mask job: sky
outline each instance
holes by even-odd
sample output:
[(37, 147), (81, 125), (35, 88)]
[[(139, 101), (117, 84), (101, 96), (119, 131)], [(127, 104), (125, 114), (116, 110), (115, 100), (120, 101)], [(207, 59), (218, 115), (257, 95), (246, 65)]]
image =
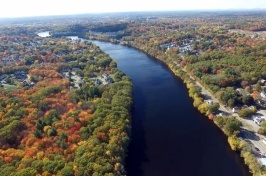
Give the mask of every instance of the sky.
[(242, 9), (255, 9), (260, 8), (266, 9), (266, 0), (1, 0), (0, 3), (1, 7), (0, 14), (0, 18), (13, 17), (38, 16), (56, 15), (73, 14), (95, 13), (108, 12), (118, 12), (141, 11), (159, 11), (182, 10), (213, 10), (211, 9), (219, 10)]

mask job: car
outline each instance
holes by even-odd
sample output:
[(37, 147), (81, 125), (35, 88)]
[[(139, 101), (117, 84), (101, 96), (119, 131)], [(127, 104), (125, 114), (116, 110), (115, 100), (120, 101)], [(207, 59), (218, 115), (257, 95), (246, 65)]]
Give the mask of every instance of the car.
[(253, 119), (256, 124), (260, 126), (263, 121), (265, 121), (265, 119), (264, 118), (256, 117)]
[(242, 137), (238, 137), (239, 140), (244, 140), (244, 138)]
[(256, 146), (255, 149), (257, 152), (261, 152), (260, 151)]
[(265, 145), (266, 143), (266, 138), (263, 138), (262, 141)]

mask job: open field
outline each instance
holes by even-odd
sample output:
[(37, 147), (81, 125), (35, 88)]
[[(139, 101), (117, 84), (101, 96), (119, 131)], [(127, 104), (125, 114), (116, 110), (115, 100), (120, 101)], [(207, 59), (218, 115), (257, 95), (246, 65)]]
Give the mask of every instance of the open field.
[(6, 84), (3, 84), (5, 89), (11, 90), (16, 89), (19, 87), (15, 85)]
[(236, 29), (231, 29), (233, 30), (229, 30), (229, 32), (234, 33), (232, 32), (237, 33), (244, 34), (253, 38), (256, 37), (264, 39), (266, 38), (266, 31), (256, 31), (256, 32), (244, 30)]

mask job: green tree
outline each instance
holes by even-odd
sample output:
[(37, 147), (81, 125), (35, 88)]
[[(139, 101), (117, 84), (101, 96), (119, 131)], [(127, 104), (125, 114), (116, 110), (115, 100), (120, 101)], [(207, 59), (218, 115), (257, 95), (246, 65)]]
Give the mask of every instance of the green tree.
[(34, 176), (38, 173), (37, 172), (35, 169), (31, 168), (24, 168), (20, 170), (14, 175), (17, 176)]
[(203, 99), (201, 98), (195, 98), (193, 104), (193, 106), (197, 108), (202, 104), (203, 104)]
[(52, 128), (48, 130), (48, 136), (56, 136), (57, 135), (57, 131), (53, 126)]
[(43, 161), (41, 160), (36, 160), (32, 162), (31, 167), (37, 171), (38, 173), (42, 173), (43, 171)]
[(235, 100), (233, 99), (229, 99), (228, 101), (228, 105), (231, 109), (232, 108), (235, 106)]
[(248, 95), (247, 96), (243, 96), (242, 99), (243, 104), (247, 105), (251, 105), (254, 104), (254, 100), (252, 96)]
[(226, 123), (225, 117), (219, 116), (217, 116), (217, 118), (216, 116), (214, 120), (215, 122), (219, 127), (223, 129)]
[(232, 136), (231, 135), (240, 131), (240, 127), (242, 126), (242, 122), (238, 120), (235, 118), (229, 118), (226, 122), (225, 126), (224, 127), (225, 132), (228, 136)]
[(42, 138), (42, 132), (40, 130), (36, 129), (34, 133), (34, 136), (37, 138)]
[(8, 165), (1, 165), (0, 174), (2, 176), (10, 176), (11, 174), (16, 172), (16, 168), (14, 166)]
[(62, 176), (74, 176), (74, 174), (73, 167), (67, 165), (67, 166), (64, 167), (61, 171)]
[(265, 121), (263, 122), (262, 122), (260, 127), (258, 131), (259, 134), (266, 135), (266, 121)]
[(228, 142), (232, 150), (237, 151), (235, 150), (239, 150), (240, 145), (240, 141), (237, 137), (236, 135), (233, 135), (228, 137)]
[(251, 109), (245, 108), (246, 109), (241, 109), (238, 113), (239, 116), (243, 118), (249, 117), (250, 116), (256, 113), (256, 110), (255, 109)]
[(209, 104), (208, 107), (208, 112), (210, 113), (214, 113), (218, 112), (220, 107), (219, 103), (212, 103), (214, 104)]

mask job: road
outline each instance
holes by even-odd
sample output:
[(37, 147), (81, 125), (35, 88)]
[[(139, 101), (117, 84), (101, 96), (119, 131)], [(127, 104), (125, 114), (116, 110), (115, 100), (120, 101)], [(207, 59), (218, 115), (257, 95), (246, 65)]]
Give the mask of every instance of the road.
[(259, 149), (262, 154), (263, 152), (266, 156), (266, 144), (262, 142), (261, 138), (262, 138), (261, 136), (244, 128), (241, 131), (241, 135), (246, 141), (251, 142), (254, 146), (255, 147)]
[[(220, 103), (216, 97), (215, 97), (207, 90), (205, 88), (201, 83), (194, 79), (194, 77), (188, 73), (182, 67), (182, 70), (186, 72), (190, 77), (193, 81), (194, 80), (197, 86), (201, 87), (202, 91), (202, 94), (206, 95), (208, 98), (208, 100), (212, 100), (214, 102), (218, 102), (220, 105), (220, 110), (226, 112), (228, 115), (236, 117), (239, 120), (243, 123), (243, 130), (240, 132), (243, 134), (243, 138), (246, 140), (250, 141), (254, 146), (254, 147), (258, 148), (261, 152), (266, 154), (266, 144), (262, 142), (262, 138), (264, 138), (264, 136), (257, 133), (256, 133), (260, 127), (256, 124), (255, 124), (253, 120), (249, 119), (244, 119), (239, 117), (238, 114), (232, 112), (232, 109), (228, 107), (226, 107), (221, 103)], [(265, 116), (266, 116), (266, 110), (261, 110), (257, 112), (261, 114)], [(175, 64), (179, 66), (179, 64), (178, 63), (174, 61)], [(184, 56), (180, 55), (183, 60), (184, 60)]]

